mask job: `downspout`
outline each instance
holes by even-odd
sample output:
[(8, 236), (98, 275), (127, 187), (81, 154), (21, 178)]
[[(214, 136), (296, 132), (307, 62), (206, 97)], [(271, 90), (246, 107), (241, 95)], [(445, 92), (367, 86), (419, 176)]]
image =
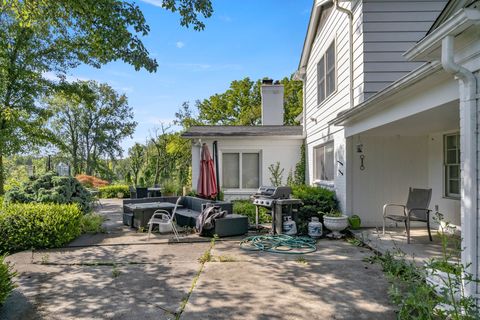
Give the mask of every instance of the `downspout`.
[[(461, 157), (462, 161), (461, 204), (462, 248), (465, 248), (468, 243), (469, 250), (462, 251), (462, 263), (466, 268), (467, 272), (471, 274), (476, 278), (479, 276), (478, 266), (478, 193), (478, 184), (477, 169), (478, 161), (477, 152), (478, 148), (477, 137), (478, 132), (477, 119), (477, 80), (475, 75), (470, 71), (454, 62), (454, 36), (449, 35), (442, 39), (442, 50), (441, 61), (443, 69), (452, 74), (460, 80), (463, 86), (463, 90), (460, 90), (460, 103)], [(465, 284), (465, 291), (467, 295), (475, 296), (478, 300), (477, 284), (473, 282)]]
[(340, 6), (338, 2), (340, 1), (338, 0), (333, 0), (334, 6), (334, 8), (340, 12), (345, 14), (348, 16), (349, 22), (349, 63), (350, 61), (349, 70), (349, 85), (350, 107), (351, 109), (354, 105), (354, 95), (353, 80), (354, 82), (353, 76), (354, 78), (353, 71), (353, 39), (353, 15), (352, 11)]

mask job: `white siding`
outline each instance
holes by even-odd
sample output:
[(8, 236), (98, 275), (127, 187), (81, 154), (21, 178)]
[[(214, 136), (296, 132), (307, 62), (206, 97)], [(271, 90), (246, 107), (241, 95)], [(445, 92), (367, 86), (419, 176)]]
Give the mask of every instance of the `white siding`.
[[(285, 184), (290, 171), (294, 171), (296, 165), (300, 159), (301, 152), (299, 152), (304, 139), (295, 139), (280, 137), (241, 137), (237, 138), (202, 139), (202, 142), (208, 144), (211, 154), (213, 149), (213, 141), (217, 140), (219, 154), (218, 154), (220, 178), (220, 184), (222, 180), (222, 153), (227, 152), (243, 152), (247, 151), (260, 153), (260, 186), (265, 185), (271, 185), (270, 180), (271, 174), (267, 167), (280, 161), (280, 167), (284, 169), (283, 178), (282, 182)], [(258, 189), (242, 190), (222, 190), (225, 196), (225, 200), (242, 199), (247, 199)], [(192, 163), (192, 188), (196, 189), (197, 186), (199, 166)], [(199, 152), (198, 149), (191, 152)]]
[(364, 87), (363, 92), (366, 98), (381, 90), (391, 83), (420, 66), (423, 62), (407, 62), (402, 54), (411, 47), (425, 35), (446, 4), (447, 0), (424, 0), (420, 1), (412, 0), (364, 0), (363, 9), (363, 21), (362, 26), (364, 45)]

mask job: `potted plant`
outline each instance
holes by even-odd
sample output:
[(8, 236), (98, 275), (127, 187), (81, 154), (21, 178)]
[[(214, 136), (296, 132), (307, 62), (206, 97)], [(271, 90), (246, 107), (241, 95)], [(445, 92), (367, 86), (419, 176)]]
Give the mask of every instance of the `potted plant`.
[(324, 225), (324, 226), (328, 229), (333, 232), (327, 236), (330, 237), (335, 238), (337, 239), (342, 237), (343, 235), (339, 232), (345, 229), (349, 226), (348, 217), (348, 216), (342, 214), (342, 212), (335, 210), (333, 210), (329, 212), (323, 213)]

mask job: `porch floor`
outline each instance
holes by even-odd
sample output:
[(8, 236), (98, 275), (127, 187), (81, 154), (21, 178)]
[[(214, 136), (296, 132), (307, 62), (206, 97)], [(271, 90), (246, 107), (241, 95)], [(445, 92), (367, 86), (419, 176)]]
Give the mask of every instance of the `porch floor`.
[[(353, 235), (360, 240), (373, 249), (381, 253), (389, 252), (398, 252), (399, 250), (404, 253), (406, 258), (414, 261), (421, 266), (428, 260), (434, 258), (438, 258), (442, 256), (442, 241), (436, 230), (431, 230), (433, 241), (429, 240), (427, 229), (424, 227), (412, 228), (411, 233), (410, 244), (407, 244), (407, 238), (404, 228), (387, 228), (383, 236), (381, 228), (363, 228), (359, 230), (352, 230)], [(454, 245), (450, 240), (448, 247), (450, 249), (454, 249)]]

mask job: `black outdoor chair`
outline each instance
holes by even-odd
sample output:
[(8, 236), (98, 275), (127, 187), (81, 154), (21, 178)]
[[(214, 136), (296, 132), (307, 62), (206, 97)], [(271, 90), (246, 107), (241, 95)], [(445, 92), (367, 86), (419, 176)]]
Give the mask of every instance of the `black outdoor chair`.
[(144, 187), (136, 187), (136, 197), (139, 198), (147, 198), (148, 196), (148, 188)]
[[(406, 205), (392, 204), (385, 204), (383, 208), (383, 234), (385, 234), (385, 230), (386, 218), (398, 222), (404, 222), (407, 235), (407, 243), (410, 243), (410, 222), (413, 221), (427, 222), (427, 228), (430, 241), (432, 241), (429, 218), (431, 210), (428, 209), (430, 202), (432, 193), (432, 189), (418, 189), (409, 187), (408, 199)], [(387, 208), (396, 206), (403, 208), (403, 215), (387, 214)]]

